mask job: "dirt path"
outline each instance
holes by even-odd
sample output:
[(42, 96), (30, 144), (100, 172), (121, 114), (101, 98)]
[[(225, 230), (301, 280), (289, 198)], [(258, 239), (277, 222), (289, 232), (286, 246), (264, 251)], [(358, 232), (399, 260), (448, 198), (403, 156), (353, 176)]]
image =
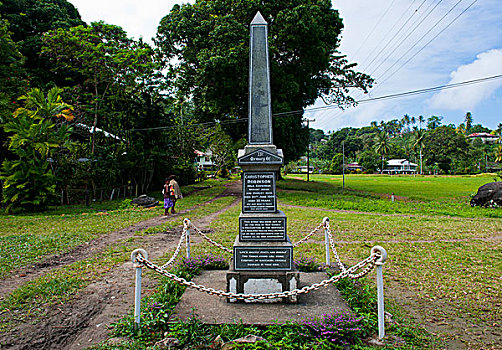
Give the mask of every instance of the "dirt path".
[[(78, 293), (72, 300), (61, 305), (54, 305), (48, 308), (43, 318), (35, 324), (28, 322), (21, 324), (12, 333), (0, 335), (0, 349), (64, 349), (79, 350), (100, 342), (108, 337), (108, 326), (131, 310), (134, 300), (134, 271), (132, 263), (128, 261), (113, 268), (104, 278), (94, 282)], [(47, 273), (52, 270), (87, 258), (97, 254), (113, 244), (133, 236), (135, 232), (161, 224), (168, 220), (179, 219), (186, 211), (170, 217), (155, 217), (98, 238), (84, 245), (79, 246), (68, 252), (51, 258), (16, 273), (14, 277), (0, 282), (0, 295), (4, 295), (25, 283)], [(140, 246), (149, 253), (151, 260), (164, 255), (168, 250), (176, 248), (182, 230), (181, 226), (171, 231), (144, 236)], [(204, 204), (208, 204), (217, 198), (227, 196), (236, 197), (232, 204), (220, 211), (194, 221), (195, 225), (203, 230), (208, 228), (209, 224), (223, 212), (238, 204), (241, 196), (241, 182), (231, 182), (222, 194)], [(155, 282), (146, 276), (143, 280), (143, 291), (149, 293), (155, 286)], [(200, 242), (201, 238), (193, 235), (193, 244)], [(24, 278), (19, 278), (19, 274), (25, 274)]]

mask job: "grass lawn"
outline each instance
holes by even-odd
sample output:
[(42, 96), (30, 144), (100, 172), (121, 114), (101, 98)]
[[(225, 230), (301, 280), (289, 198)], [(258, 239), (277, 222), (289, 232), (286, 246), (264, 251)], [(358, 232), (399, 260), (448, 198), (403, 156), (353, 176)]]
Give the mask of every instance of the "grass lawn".
[[(384, 267), (386, 310), (392, 313), (400, 326), (389, 326), (389, 334), (412, 339), (404, 349), (439, 349), (432, 334), (425, 336), (420, 331), (424, 326), (453, 348), (484, 349), (501, 348), (500, 325), (502, 314), (502, 208), (470, 208), (469, 198), (481, 185), (493, 181), (493, 176), (460, 176), (456, 177), (347, 175), (345, 191), (341, 190), (341, 176), (313, 175), (310, 183), (300, 179), (303, 175), (290, 175), (278, 183), (278, 208), (287, 214), (288, 234), (292, 242), (300, 240), (322, 221), (323, 217), (329, 217), (338, 252), (343, 262), (350, 266), (368, 256), (373, 245), (382, 245), (390, 256)], [(144, 210), (119, 209), (121, 202), (117, 201), (104, 213), (101, 208), (66, 208), (35, 215), (0, 216), (0, 276), (6, 276), (12, 270), (40, 260), (47, 256), (68, 250), (93, 238), (151, 217), (161, 215), (162, 209)], [(83, 261), (55, 271), (19, 289), (1, 304), (2, 308), (17, 307), (20, 313), (34, 312), (29, 306), (52, 300), (62, 300), (101, 275), (87, 269), (90, 263)], [(224, 197), (216, 200), (209, 206), (198, 205), (213, 198), (223, 190), (222, 183), (214, 183), (213, 187), (196, 192), (180, 201), (178, 210), (191, 209), (186, 218), (195, 219), (215, 212), (229, 205), (233, 199)], [(238, 219), (241, 209), (238, 205), (224, 212), (212, 222), (210, 237), (230, 248), (238, 231)], [(320, 263), (324, 261), (323, 230), (295, 249), (295, 256), (314, 256)], [(128, 260), (129, 242), (118, 242), (116, 246), (91, 259), (96, 266)], [(220, 330), (209, 330), (198, 324), (178, 325), (175, 334), (199, 332), (204, 339), (201, 344), (211, 343)], [(191, 247), (193, 256), (209, 253), (230, 258), (228, 254), (204, 242)], [(166, 230), (180, 224), (169, 222), (138, 233), (135, 238), (140, 239), (143, 234)], [(360, 280), (363, 287), (375, 293), (375, 272)], [(296, 327), (263, 331), (280, 340), (281, 334), (298, 332)], [(152, 342), (135, 338), (130, 348), (141, 348)], [(390, 192), (395, 192), (396, 202), (390, 202)], [(167, 252), (158, 262), (164, 262), (172, 252)], [(62, 279), (68, 283), (58, 285)]]
[[(482, 185), (494, 181), (493, 176), (488, 175), (478, 176), (399, 176), (377, 175), (345, 175), (345, 191), (342, 191), (342, 175), (313, 175), (310, 182), (303, 181), (306, 175), (287, 175), (284, 181), (278, 181), (277, 188), (284, 193), (278, 195), (279, 199), (285, 203), (319, 208), (349, 210), (367, 212), (437, 215), (468, 217), (485, 217), (502, 218), (502, 208), (491, 210), (469, 206), (470, 196), (476, 193), (478, 188)], [(391, 203), (391, 195), (394, 191), (396, 201)]]
[[(16, 269), (42, 260), (48, 256), (64, 252), (107, 233), (124, 228), (141, 221), (154, 217), (162, 215), (163, 209), (161, 205), (146, 209), (128, 207), (121, 210), (122, 199), (108, 202), (94, 204), (88, 207), (82, 206), (58, 207), (43, 213), (32, 214), (0, 215), (0, 278), (4, 277)], [(193, 207), (211, 199), (224, 190), (223, 181), (211, 180), (206, 184), (213, 186), (199, 191), (193, 196), (187, 196), (178, 202), (177, 210), (182, 211)], [(185, 193), (194, 191), (194, 186), (189, 186), (182, 189)], [(157, 194), (159, 201), (161, 193)]]
[[(308, 183), (289, 176), (278, 184), (279, 208), (286, 213), (288, 220), (288, 235), (294, 243), (311, 231), (325, 216), (329, 217), (340, 257), (347, 265), (351, 265), (368, 256), (372, 246), (380, 245), (387, 249), (389, 258), (384, 268), (388, 302), (400, 305), (394, 312), (414, 315), (419, 326), (426, 323), (445, 340), (454, 340), (469, 343), (468, 348), (479, 349), (491, 346), (502, 346), (496, 332), (502, 318), (502, 235), (502, 209), (482, 208), (471, 208), (468, 203), (470, 194), (475, 193), (478, 187), (493, 180), (490, 176), (460, 177), (402, 177), (353, 175), (348, 178), (350, 185), (342, 194), (340, 176), (313, 176), (313, 182)], [(214, 233), (212, 238), (230, 248), (238, 230), (238, 216), (241, 208), (236, 207), (220, 216), (213, 224)], [(314, 256), (320, 261), (324, 261), (323, 231), (309, 241), (295, 249), (295, 255)], [(222, 255), (216, 248), (205, 244), (193, 248), (193, 254), (212, 253)], [(381, 196), (385, 188), (394, 187), (396, 195), (406, 198), (391, 202), (389, 198)], [(365, 285), (375, 288), (375, 275), (362, 279)], [(316, 207), (315, 211), (301, 206)]]

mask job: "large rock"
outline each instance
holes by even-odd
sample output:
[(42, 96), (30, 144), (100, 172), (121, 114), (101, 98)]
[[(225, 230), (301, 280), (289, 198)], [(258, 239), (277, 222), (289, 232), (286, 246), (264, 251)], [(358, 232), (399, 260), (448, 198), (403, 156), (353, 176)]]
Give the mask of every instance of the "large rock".
[(139, 197), (135, 198), (131, 201), (131, 203), (138, 206), (143, 206), (141, 207), (147, 208), (155, 206), (159, 204), (159, 201), (152, 197), (150, 197), (146, 195), (140, 195)]
[(479, 187), (477, 194), (470, 200), (470, 205), (474, 207), (475, 206), (490, 207), (498, 206), (502, 207), (502, 182), (492, 182), (494, 183), (489, 183)]

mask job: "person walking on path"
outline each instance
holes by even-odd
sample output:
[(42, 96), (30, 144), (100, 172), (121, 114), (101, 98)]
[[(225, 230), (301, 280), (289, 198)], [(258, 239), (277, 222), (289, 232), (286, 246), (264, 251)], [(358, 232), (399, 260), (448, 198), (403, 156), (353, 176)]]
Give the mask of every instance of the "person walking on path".
[(172, 209), (171, 213), (173, 214), (176, 213), (175, 209), (175, 205), (178, 199), (184, 198), (183, 197), (183, 196), (178, 183), (176, 180), (176, 176), (174, 175), (170, 175), (168, 179), (170, 179), (169, 184), (172, 188), (172, 198), (171, 198), (173, 202)]
[(164, 201), (164, 210), (165, 208), (164, 216), (168, 216), (169, 214), (169, 208), (173, 208), (174, 211), (174, 200), (173, 202), (174, 195), (174, 191), (173, 187), (170, 183), (170, 178), (166, 178), (165, 181), (162, 192), (163, 193)]

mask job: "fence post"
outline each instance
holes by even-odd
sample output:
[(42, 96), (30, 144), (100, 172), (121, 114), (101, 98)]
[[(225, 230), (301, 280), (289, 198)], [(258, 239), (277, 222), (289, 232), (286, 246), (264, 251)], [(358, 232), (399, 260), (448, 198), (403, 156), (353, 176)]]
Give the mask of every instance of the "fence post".
[(189, 219), (187, 218), (185, 218), (183, 222), (184, 224), (184, 229), (186, 233), (186, 256), (189, 260), (190, 258), (190, 230), (189, 228), (191, 223)]
[(143, 264), (139, 263), (136, 259), (139, 253), (146, 259), (148, 259), (148, 255), (146, 251), (142, 249), (135, 249), (131, 254), (131, 259), (135, 268), (136, 275), (135, 276), (135, 318), (134, 316), (135, 323), (134, 325), (135, 329), (138, 329), (140, 325), (141, 303), (141, 290), (142, 270)]
[(387, 259), (387, 252), (383, 247), (379, 246), (374, 246), (371, 250), (371, 254), (372, 254), (378, 251), (382, 254), (377, 260), (375, 264), (377, 272), (377, 288), (378, 310), (378, 330), (379, 336), (378, 334), (379, 339), (383, 339), (385, 336), (385, 330), (384, 307), (383, 282), (383, 265)]
[(330, 255), (329, 238), (328, 231), (329, 219), (328, 217), (324, 217), (323, 220), (323, 224), (325, 232), (325, 257), (326, 257), (325, 261), (327, 266), (330, 266)]

